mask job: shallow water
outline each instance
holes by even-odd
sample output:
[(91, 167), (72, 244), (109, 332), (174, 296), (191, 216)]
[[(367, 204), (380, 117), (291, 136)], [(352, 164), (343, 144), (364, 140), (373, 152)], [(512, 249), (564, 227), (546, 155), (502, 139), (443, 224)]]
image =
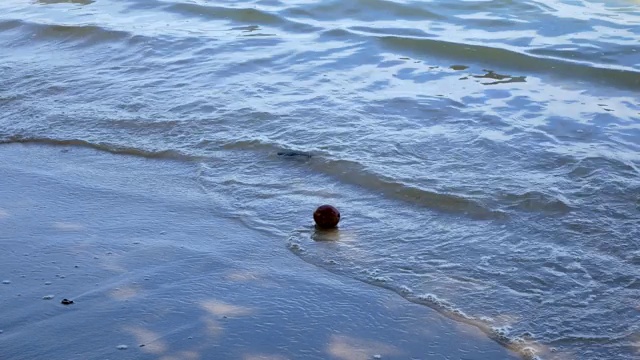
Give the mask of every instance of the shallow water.
[[(7, 0), (0, 2), (0, 141), (95, 147), (108, 152), (195, 162), (199, 170), (191, 176), (223, 212), (278, 238), (304, 260), (335, 272), (396, 291), (411, 301), (433, 307), (448, 316), (477, 325), (495, 339), (524, 353), (548, 359), (633, 359), (640, 353), (640, 230), (640, 4), (635, 1), (381, 1), (174, 1)], [(338, 233), (314, 233), (310, 221), (313, 209), (324, 202), (340, 207), (344, 219)]]

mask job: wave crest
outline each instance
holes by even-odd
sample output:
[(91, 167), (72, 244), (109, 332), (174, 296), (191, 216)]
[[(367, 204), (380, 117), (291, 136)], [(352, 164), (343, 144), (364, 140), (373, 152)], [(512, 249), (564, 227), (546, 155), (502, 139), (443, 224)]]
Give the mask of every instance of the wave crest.
[(196, 161), (202, 159), (199, 157), (185, 154), (176, 150), (146, 150), (137, 148), (121, 146), (107, 143), (94, 143), (89, 141), (77, 139), (55, 139), (43, 137), (33, 137), (11, 136), (0, 140), (0, 145), (5, 144), (37, 144), (53, 146), (74, 146), (94, 149), (115, 154), (127, 155), (155, 159), (166, 159), (188, 161)]

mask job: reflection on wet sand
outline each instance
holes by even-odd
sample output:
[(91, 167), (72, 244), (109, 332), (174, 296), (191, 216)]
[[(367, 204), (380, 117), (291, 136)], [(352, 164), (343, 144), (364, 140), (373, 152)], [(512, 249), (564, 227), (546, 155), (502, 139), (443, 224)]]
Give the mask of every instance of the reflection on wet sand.
[(341, 360), (365, 360), (382, 358), (391, 355), (397, 355), (401, 353), (400, 350), (392, 346), (376, 341), (375, 341), (343, 335), (333, 335), (330, 339), (327, 351), (332, 356)]
[(145, 328), (141, 326), (127, 326), (123, 328), (132, 335), (133, 335), (138, 343), (141, 350), (146, 353), (152, 353), (158, 355), (165, 353), (168, 349), (168, 344), (161, 338), (164, 337), (160, 334)]
[(219, 301), (213, 300), (202, 302), (201, 307), (213, 315), (218, 316), (228, 317), (235, 316), (246, 316), (250, 315), (254, 312), (253, 309), (249, 308), (243, 306), (230, 304)]

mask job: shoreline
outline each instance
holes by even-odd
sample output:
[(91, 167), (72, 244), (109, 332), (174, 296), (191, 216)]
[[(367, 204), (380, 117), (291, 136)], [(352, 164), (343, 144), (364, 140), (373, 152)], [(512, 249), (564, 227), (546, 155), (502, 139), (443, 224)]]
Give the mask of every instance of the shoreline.
[[(5, 314), (0, 322), (0, 353), (12, 360), (63, 359), (263, 359), (520, 359), (518, 355), (497, 343), (475, 327), (448, 319), (433, 309), (407, 301), (395, 293), (320, 269), (295, 256), (286, 248), (286, 241), (244, 226), (240, 220), (227, 218), (211, 199), (204, 197), (191, 176), (196, 167), (193, 163), (110, 154), (87, 148), (15, 144), (0, 146), (0, 156), (5, 160), (0, 168), (4, 183), (0, 191), (0, 244), (6, 257), (0, 266), (0, 300)], [(73, 300), (75, 304), (61, 305), (62, 298)]]

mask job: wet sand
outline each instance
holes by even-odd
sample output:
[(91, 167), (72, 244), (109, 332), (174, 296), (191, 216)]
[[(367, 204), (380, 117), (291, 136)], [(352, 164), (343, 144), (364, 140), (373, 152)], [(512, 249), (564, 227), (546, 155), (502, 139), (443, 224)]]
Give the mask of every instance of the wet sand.
[[(109, 154), (83, 148), (22, 145), (0, 146), (0, 229), (0, 282), (0, 306), (0, 358), (13, 360), (62, 359), (463, 359), (519, 359), (516, 355), (472, 327), (449, 319), (429, 308), (408, 302), (394, 293), (319, 269), (290, 253), (284, 240), (247, 228), (239, 218), (230, 218), (216, 210), (215, 197), (205, 196), (195, 180), (198, 164)], [(75, 301), (70, 305), (61, 305), (64, 298)]]

